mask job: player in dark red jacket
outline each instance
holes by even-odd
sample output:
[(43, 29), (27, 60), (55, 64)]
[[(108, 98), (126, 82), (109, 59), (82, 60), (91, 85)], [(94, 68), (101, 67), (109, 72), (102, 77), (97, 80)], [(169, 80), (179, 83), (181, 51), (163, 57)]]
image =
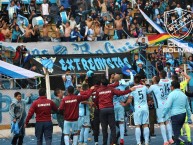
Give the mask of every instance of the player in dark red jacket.
[(51, 145), (52, 141), (53, 125), (52, 126), (51, 116), (51, 112), (52, 110), (57, 112), (58, 110), (58, 109), (54, 102), (46, 98), (46, 90), (45, 88), (41, 88), (40, 90), (39, 88), (39, 98), (35, 101), (32, 104), (28, 113), (28, 115), (26, 119), (25, 126), (25, 128), (27, 124), (28, 126), (29, 121), (36, 112), (36, 120), (35, 131), (35, 135), (37, 138), (37, 145), (42, 145), (43, 143), (43, 133), (45, 138), (46, 144), (47, 145)]
[(79, 103), (88, 99), (91, 95), (93, 91), (91, 90), (89, 90), (81, 94), (85, 94), (81, 96), (82, 95), (77, 96), (73, 94), (74, 92), (74, 87), (70, 86), (68, 88), (68, 95), (65, 97), (63, 99), (60, 105), (59, 109), (60, 111), (64, 111), (64, 135), (65, 145), (69, 145), (69, 139), (70, 129), (72, 129), (73, 135), (73, 144), (76, 145), (78, 144), (78, 127), (79, 109)]
[(112, 145), (116, 143), (116, 125), (114, 111), (113, 99), (114, 95), (118, 95), (118, 96), (127, 94), (134, 90), (134, 88), (132, 88), (128, 90), (124, 91), (120, 91), (108, 86), (108, 80), (104, 78), (101, 81), (102, 86), (96, 91), (96, 95), (97, 101), (99, 105), (100, 115), (100, 119), (102, 128), (103, 136), (103, 145), (107, 145), (108, 133), (107, 134), (108, 125), (110, 126), (111, 132), (111, 136), (112, 140), (111, 143)]

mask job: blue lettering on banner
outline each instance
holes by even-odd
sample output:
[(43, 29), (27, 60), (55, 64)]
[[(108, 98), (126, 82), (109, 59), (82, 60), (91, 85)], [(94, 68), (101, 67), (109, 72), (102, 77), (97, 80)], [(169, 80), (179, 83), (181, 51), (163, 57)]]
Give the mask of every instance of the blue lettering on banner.
[(106, 42), (105, 45), (105, 49), (107, 52), (108, 53), (117, 53), (117, 52), (114, 47), (110, 42)]
[(10, 97), (6, 95), (2, 95), (0, 92), (0, 124), (2, 121), (2, 112), (8, 112), (9, 111), (9, 107), (12, 101)]
[(73, 70), (74, 70), (74, 66), (72, 65), (73, 61), (74, 60), (69, 59), (71, 60), (67, 59), (66, 63), (68, 64), (68, 69)]
[(112, 60), (117, 68), (119, 68), (119, 65), (117, 63), (117, 58), (112, 58)]
[(92, 60), (92, 59), (91, 57), (88, 61), (89, 65), (91, 69), (92, 70), (96, 70), (96, 68)]
[(62, 70), (66, 71), (67, 69), (67, 67), (65, 62), (62, 58), (59, 62), (61, 65), (62, 66)]
[(80, 54), (81, 51), (81, 54), (92, 54), (90, 51), (90, 47), (88, 43), (79, 44), (73, 43), (71, 44), (76, 47), (74, 48), (73, 49), (75, 54)]
[[(67, 69), (67, 68), (71, 70), (75, 70), (75, 69), (80, 71), (82, 69), (86, 71), (89, 70), (94, 70), (92, 71), (101, 70), (105, 70), (107, 66), (108, 67), (111, 69), (120, 68), (124, 67), (126, 65), (131, 68), (131, 65), (129, 63), (128, 58), (126, 58), (126, 57), (122, 59), (119, 57), (114, 57), (110, 58), (87, 58), (89, 59), (81, 58), (82, 59), (77, 58), (69, 59), (69, 58), (65, 60), (63, 58), (59, 60), (59, 62), (61, 66), (62, 70), (66, 71)], [(80, 67), (81, 66), (83, 67)]]
[(81, 60), (84, 70), (89, 70), (89, 68), (87, 64), (87, 60), (83, 58)]
[(77, 70), (81, 70), (80, 66), (79, 65), (80, 59), (79, 58), (75, 58), (73, 59), (76, 64), (76, 66)]

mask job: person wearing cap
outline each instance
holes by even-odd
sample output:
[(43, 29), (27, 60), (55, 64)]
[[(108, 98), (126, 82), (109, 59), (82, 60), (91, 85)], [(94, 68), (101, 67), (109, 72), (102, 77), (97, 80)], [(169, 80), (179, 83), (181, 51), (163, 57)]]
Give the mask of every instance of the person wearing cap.
[(137, 75), (138, 73), (141, 77), (141, 79), (146, 79), (146, 73), (143, 67), (143, 63), (144, 64), (141, 60), (139, 60), (135, 63), (137, 63)]

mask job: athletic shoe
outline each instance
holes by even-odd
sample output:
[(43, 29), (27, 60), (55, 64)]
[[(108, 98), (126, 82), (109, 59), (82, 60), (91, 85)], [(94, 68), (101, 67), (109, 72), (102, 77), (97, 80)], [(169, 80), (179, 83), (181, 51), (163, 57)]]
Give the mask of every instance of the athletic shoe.
[(169, 145), (169, 142), (164, 142), (164, 144), (162, 145)]
[(141, 142), (140, 144), (136, 144), (138, 145), (142, 145)]
[(98, 145), (98, 142), (95, 142), (95, 145)]
[(124, 145), (124, 140), (122, 139), (120, 139), (120, 145)]
[(173, 138), (172, 140), (171, 138), (169, 141), (169, 144), (173, 144), (174, 142)]

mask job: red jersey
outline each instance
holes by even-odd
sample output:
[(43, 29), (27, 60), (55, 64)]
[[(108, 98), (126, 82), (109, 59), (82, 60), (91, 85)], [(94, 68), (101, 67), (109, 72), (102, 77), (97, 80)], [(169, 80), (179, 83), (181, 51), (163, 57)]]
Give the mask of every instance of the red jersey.
[(79, 104), (81, 101), (85, 101), (86, 100), (91, 96), (92, 92), (92, 90), (88, 90), (90, 91), (83, 91), (85, 92), (81, 94), (87, 94), (85, 95), (79, 95), (77, 96), (72, 94), (72, 95), (65, 96), (62, 101), (60, 105), (59, 110), (63, 110), (64, 112), (64, 120), (69, 121), (77, 121), (79, 117)]
[(114, 107), (113, 103), (113, 99), (114, 95), (118, 95), (118, 96), (127, 94), (131, 92), (131, 90), (121, 91), (115, 89), (111, 87), (105, 86), (101, 86), (97, 91), (96, 93), (97, 101), (99, 105), (99, 109), (108, 108), (112, 108)]
[(53, 101), (48, 99), (44, 96), (40, 96), (37, 100), (33, 102), (28, 113), (28, 115), (26, 119), (26, 124), (25, 122), (26, 126), (29, 122), (29, 121), (32, 117), (35, 112), (36, 114), (36, 122), (47, 122), (51, 121), (51, 112), (52, 110), (57, 112), (58, 110), (58, 108), (57, 107)]

